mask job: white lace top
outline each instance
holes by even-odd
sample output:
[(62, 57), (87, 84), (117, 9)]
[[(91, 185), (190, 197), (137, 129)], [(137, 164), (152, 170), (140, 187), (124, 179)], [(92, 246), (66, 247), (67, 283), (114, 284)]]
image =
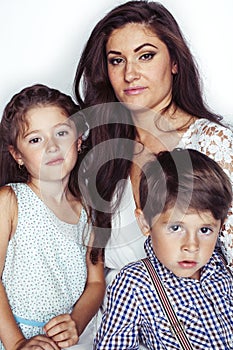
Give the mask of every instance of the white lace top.
[[(140, 259), (145, 256), (144, 249), (144, 244), (145, 238), (141, 233), (135, 219), (134, 213), (135, 205), (130, 179), (126, 179), (127, 183), (121, 203), (117, 211), (112, 220), (112, 232), (111, 237), (105, 249), (105, 254), (106, 266), (112, 269), (119, 269), (130, 262)], [(177, 146), (185, 149), (189, 148), (197, 150), (207, 155), (216, 161), (224, 170), (230, 178), (233, 185), (233, 131), (223, 126), (221, 126), (206, 119), (197, 119), (189, 128), (185, 133)], [(233, 265), (233, 209), (231, 205), (228, 217), (220, 236), (220, 242), (222, 250), (229, 264)]]

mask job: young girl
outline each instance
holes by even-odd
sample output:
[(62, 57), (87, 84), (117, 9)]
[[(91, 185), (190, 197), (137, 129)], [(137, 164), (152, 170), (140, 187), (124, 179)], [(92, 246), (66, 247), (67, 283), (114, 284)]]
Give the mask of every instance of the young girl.
[[(0, 209), (0, 349), (18, 349), (38, 346), (43, 349), (60, 349), (76, 344), (81, 333), (100, 307), (104, 293), (104, 284), (103, 265), (100, 258), (93, 259), (92, 249), (83, 243), (91, 239), (88, 218), (88, 210), (84, 208), (83, 200), (77, 191), (76, 170), (78, 166), (78, 154), (81, 149), (82, 138), (85, 128), (84, 120), (78, 115), (70, 116), (78, 111), (78, 107), (69, 96), (43, 85), (35, 85), (24, 89), (13, 97), (4, 110), (0, 131), (1, 136)], [(85, 230), (87, 238), (83, 235)]]

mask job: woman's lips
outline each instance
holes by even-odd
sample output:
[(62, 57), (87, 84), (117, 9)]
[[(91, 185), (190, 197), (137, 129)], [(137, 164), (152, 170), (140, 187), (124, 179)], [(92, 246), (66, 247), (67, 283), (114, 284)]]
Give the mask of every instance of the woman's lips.
[(139, 87), (135, 87), (129, 88), (124, 90), (124, 93), (129, 96), (133, 95), (137, 95), (140, 94), (145, 91), (146, 88), (144, 87), (137, 86)]

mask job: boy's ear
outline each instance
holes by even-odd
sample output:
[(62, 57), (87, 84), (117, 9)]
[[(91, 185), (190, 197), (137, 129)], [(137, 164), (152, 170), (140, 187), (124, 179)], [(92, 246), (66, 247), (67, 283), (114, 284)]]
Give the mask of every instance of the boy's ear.
[(15, 149), (11, 144), (9, 147), (8, 145), (8, 149), (11, 155), (15, 160), (18, 164), (22, 166), (24, 163), (22, 159), (22, 157), (20, 153), (21, 152), (19, 152), (16, 150)]
[(137, 208), (136, 210), (135, 208), (135, 214), (137, 221), (138, 224), (143, 234), (143, 235), (147, 236), (150, 235), (150, 227), (145, 218), (143, 213), (141, 209)]

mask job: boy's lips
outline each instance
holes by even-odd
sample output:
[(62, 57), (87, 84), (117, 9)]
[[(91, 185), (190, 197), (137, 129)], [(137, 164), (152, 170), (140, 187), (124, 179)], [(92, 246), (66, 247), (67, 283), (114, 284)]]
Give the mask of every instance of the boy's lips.
[(180, 267), (185, 268), (192, 268), (196, 267), (198, 263), (196, 261), (182, 260), (184, 261), (179, 261), (178, 263)]

